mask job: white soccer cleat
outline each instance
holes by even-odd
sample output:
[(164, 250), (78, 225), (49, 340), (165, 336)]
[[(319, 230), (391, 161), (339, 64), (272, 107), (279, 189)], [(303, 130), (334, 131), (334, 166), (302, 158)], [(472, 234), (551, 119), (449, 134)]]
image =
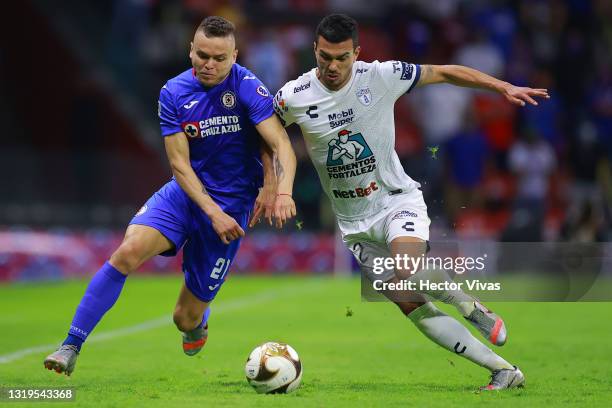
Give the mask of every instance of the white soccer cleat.
[(479, 388), (480, 391), (490, 391), (507, 389), (516, 388), (522, 388), (525, 383), (525, 379), (524, 375), (518, 367), (514, 366), (514, 369), (506, 369), (496, 370), (492, 372), (490, 384)]
[(64, 373), (68, 376), (70, 376), (74, 370), (77, 358), (79, 354), (77, 347), (73, 345), (62, 345), (54, 352), (44, 359), (44, 366), (49, 370), (54, 370), (59, 374)]
[(507, 333), (505, 325), (502, 319), (483, 305), (476, 301), (474, 302), (475, 308), (465, 319), (471, 323), (488, 341), (497, 346), (501, 346), (504, 345), (507, 339)]

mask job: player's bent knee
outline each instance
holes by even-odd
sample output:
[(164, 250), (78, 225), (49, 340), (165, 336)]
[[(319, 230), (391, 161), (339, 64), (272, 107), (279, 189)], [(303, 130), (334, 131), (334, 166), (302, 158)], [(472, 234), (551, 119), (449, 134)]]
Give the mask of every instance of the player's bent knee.
[(125, 274), (129, 274), (135, 270), (144, 262), (141, 245), (133, 240), (128, 240), (123, 242), (117, 250), (113, 254), (110, 259), (110, 263), (121, 272)]
[(396, 269), (395, 272), (395, 277), (400, 280), (406, 280), (411, 278), (417, 271), (412, 269), (413, 268), (406, 268), (402, 269)]
[(413, 311), (424, 304), (426, 303), (424, 302), (395, 302), (395, 303), (402, 312), (403, 314), (407, 316), (408, 315)]
[(173, 314), (173, 320), (176, 326), (179, 330), (184, 332), (192, 330), (198, 326), (201, 322), (202, 317), (197, 315), (189, 310), (185, 308), (181, 307), (176, 307)]
[(399, 262), (395, 269), (395, 276), (399, 279), (403, 280), (408, 279), (418, 272), (420, 270), (419, 259), (426, 253), (427, 244), (424, 240), (414, 237), (401, 236), (394, 239), (390, 244), (392, 255), (394, 259), (399, 258), (403, 262)]

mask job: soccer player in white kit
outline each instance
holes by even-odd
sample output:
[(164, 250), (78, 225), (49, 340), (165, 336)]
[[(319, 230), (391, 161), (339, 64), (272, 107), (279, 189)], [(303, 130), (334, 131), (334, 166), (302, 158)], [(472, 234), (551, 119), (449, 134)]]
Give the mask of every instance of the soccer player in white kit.
[[(317, 67), (284, 85), (275, 96), (275, 110), (285, 126), (295, 123), (300, 126), (311, 159), (317, 171), (323, 188), (330, 199), (345, 243), (354, 255), (368, 279), (390, 282), (427, 272), (396, 268), (374, 274), (374, 258), (403, 256), (420, 257), (425, 253), (429, 238), (430, 221), (419, 183), (410, 178), (404, 171), (395, 150), (394, 104), (398, 98), (418, 86), (446, 82), (454, 85), (487, 89), (501, 93), (511, 103), (522, 106), (526, 103), (537, 105), (534, 97), (548, 98), (547, 90), (513, 86), (469, 67), (450, 65), (420, 65), (397, 61), (367, 63), (357, 60), (360, 51), (356, 21), (346, 15), (333, 14), (324, 18), (317, 27), (314, 48)], [(435, 343), (491, 371), (491, 382), (480, 390), (497, 390), (517, 387), (525, 384), (522, 372), (479, 341), (458, 321), (439, 310), (428, 299), (432, 298), (452, 305), (493, 344), (502, 346), (507, 338), (505, 325), (501, 319), (469, 295), (457, 290), (411, 292), (409, 300), (384, 292), (416, 326), (422, 332)]]

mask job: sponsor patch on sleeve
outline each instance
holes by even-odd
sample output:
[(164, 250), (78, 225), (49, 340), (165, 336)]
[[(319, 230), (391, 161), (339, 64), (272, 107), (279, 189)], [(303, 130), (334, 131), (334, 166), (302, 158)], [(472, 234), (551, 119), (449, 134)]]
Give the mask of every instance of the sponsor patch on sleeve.
[(279, 90), (275, 96), (274, 99), (273, 103), (273, 107), (275, 111), (278, 115), (282, 117), (284, 113), (288, 111), (288, 107), (286, 102), (284, 98), (282, 96), (282, 90)]
[(400, 79), (403, 80), (410, 80), (413, 78), (414, 72), (414, 65), (406, 63), (407, 62), (401, 62), (402, 66), (402, 71)]
[(256, 92), (260, 95), (264, 97), (266, 97), (270, 96), (270, 94), (266, 87), (262, 85), (261, 85), (257, 87)]
[(181, 126), (185, 134), (190, 138), (194, 138), (199, 136), (199, 126), (198, 122), (185, 122), (181, 124)]

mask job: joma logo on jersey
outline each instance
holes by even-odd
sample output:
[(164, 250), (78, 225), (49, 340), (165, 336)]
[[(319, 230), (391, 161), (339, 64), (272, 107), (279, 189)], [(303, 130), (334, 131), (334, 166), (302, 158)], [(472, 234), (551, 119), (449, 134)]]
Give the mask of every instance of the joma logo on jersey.
[(333, 190), (334, 198), (359, 198), (368, 196), (379, 189), (375, 182), (371, 182), (369, 186), (365, 188), (358, 187), (358, 188), (347, 190), (339, 190), (335, 189)]
[(342, 130), (338, 132), (338, 137), (333, 139), (328, 142), (328, 151), (326, 164), (329, 178), (347, 178), (371, 172), (376, 168), (376, 160), (371, 150), (362, 134), (358, 133), (351, 135), (351, 131), (347, 130)]
[(347, 109), (349, 110), (343, 110), (339, 112), (328, 114), (328, 119), (331, 130), (341, 126), (346, 125), (353, 122), (354, 118), (354, 112), (352, 108)]

